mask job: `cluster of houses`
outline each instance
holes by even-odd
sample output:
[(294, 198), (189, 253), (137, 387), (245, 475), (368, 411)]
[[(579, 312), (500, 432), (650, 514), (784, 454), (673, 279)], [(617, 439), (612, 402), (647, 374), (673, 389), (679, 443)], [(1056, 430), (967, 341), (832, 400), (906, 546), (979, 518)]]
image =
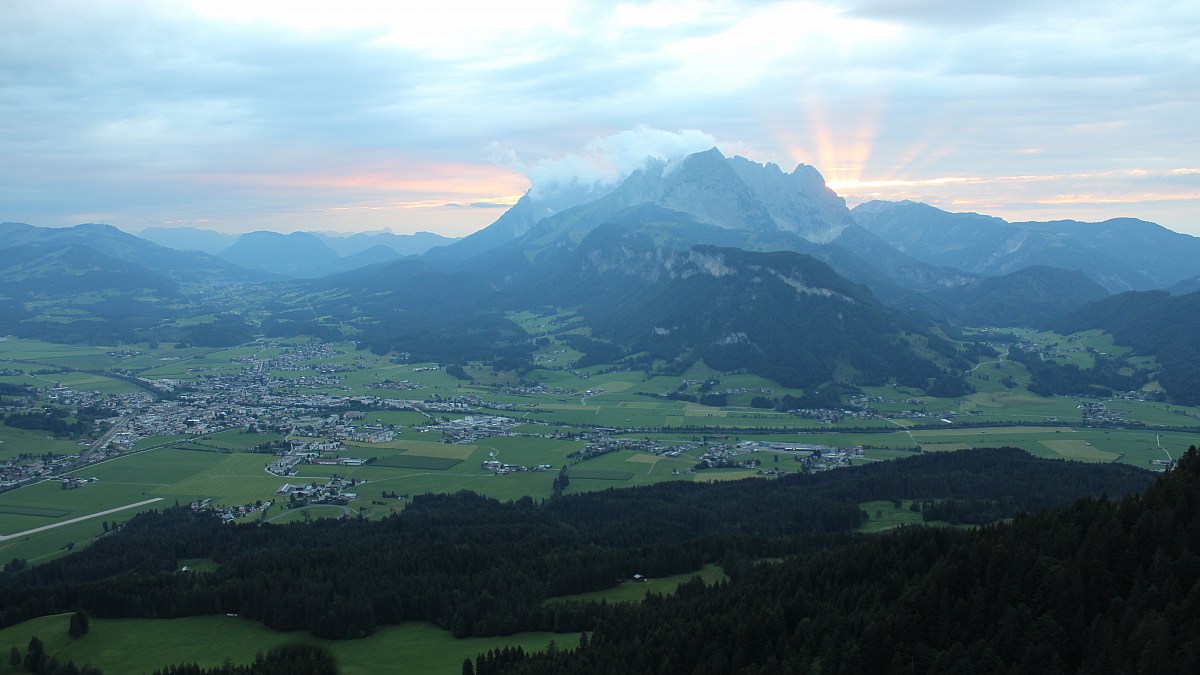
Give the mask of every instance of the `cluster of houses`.
[(498, 389), (501, 393), (509, 395), (526, 396), (547, 393), (548, 387), (543, 383), (533, 383), (521, 382), (514, 385), (506, 385)]
[(390, 379), (385, 379), (378, 381), (368, 383), (364, 385), (367, 389), (378, 390), (413, 391), (423, 389), (423, 385), (406, 380), (395, 381)]
[[(290, 441), (284, 453), (266, 466), (266, 471), (279, 476), (289, 476), (298, 474), (297, 465), (303, 463), (330, 466), (363, 466), (371, 460), (354, 457), (333, 457), (329, 455), (345, 450), (342, 440), (335, 438), (313, 438), (311, 439), (294, 439)], [(343, 436), (359, 436), (353, 433), (344, 433)]]
[(613, 452), (628, 450), (669, 457), (677, 457), (700, 446), (699, 442), (670, 445), (663, 444), (651, 439), (614, 438), (605, 433), (613, 430), (596, 430), (595, 432), (580, 434), (580, 438), (591, 441), (583, 448), (568, 454), (568, 458), (575, 460), (582, 461)]
[(73, 476), (62, 476), (58, 478), (63, 490), (69, 490), (81, 488), (87, 484), (96, 482), (98, 478), (90, 478), (86, 479)]
[(504, 475), (516, 472), (544, 472), (554, 468), (549, 464), (542, 464), (534, 466), (527, 466), (503, 463), (493, 458), (482, 462), (480, 467), (486, 470), (492, 471), (497, 475)]
[(283, 484), (276, 492), (277, 496), (288, 498), (290, 504), (301, 505), (311, 503), (319, 503), (344, 505), (357, 498), (358, 494), (352, 489), (364, 481), (347, 480), (339, 476), (335, 475), (325, 484), (310, 483), (306, 485), (294, 485), (290, 483)]
[(512, 418), (494, 416), (468, 415), (458, 419), (447, 419), (424, 426), (422, 431), (436, 430), (442, 432), (444, 442), (455, 443), (470, 443), (489, 437), (506, 435), (521, 422)]
[(737, 445), (737, 452), (742, 454), (750, 452), (766, 451), (788, 454), (810, 471), (821, 471), (851, 466), (853, 460), (864, 457), (864, 448), (860, 446), (842, 448), (824, 445), (789, 442), (743, 441)]
[(0, 461), (0, 492), (15, 488), (30, 482), (68, 470), (75, 464), (73, 456), (58, 454), (48, 453), (41, 456), (20, 458)]
[(1110, 409), (1105, 401), (1091, 402), (1080, 400), (1077, 407), (1081, 412), (1082, 423), (1099, 425), (1118, 424), (1137, 424), (1124, 418), (1125, 411)]
[[(253, 504), (249, 503), (230, 506), (220, 505), (215, 505), (212, 499), (203, 499), (191, 502), (189, 506), (192, 511), (200, 513), (208, 513), (228, 524), (252, 514), (267, 511), (272, 505), (273, 501), (258, 501)], [(184, 571), (191, 571), (185, 566)]]

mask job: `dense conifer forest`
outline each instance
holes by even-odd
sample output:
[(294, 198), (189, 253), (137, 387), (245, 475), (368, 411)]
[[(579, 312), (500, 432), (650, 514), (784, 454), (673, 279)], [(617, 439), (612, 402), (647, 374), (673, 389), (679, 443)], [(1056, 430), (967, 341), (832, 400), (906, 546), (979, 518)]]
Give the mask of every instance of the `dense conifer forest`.
[(735, 568), (731, 580), (714, 588), (693, 581), (669, 597), (653, 596), (640, 606), (615, 608), (578, 647), (539, 655), (482, 655), (463, 672), (531, 675), (546, 673), (1200, 673), (1200, 454), (1192, 447), (1174, 472), (1152, 485), (1143, 496), (1099, 496), (969, 531), (922, 527), (802, 554), (780, 562)]

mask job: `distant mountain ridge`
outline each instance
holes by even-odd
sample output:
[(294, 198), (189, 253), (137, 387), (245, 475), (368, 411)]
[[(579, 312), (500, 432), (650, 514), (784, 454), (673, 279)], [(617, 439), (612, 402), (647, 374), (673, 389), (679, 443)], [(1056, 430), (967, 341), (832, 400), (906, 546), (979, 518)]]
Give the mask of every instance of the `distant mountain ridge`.
[(850, 212), (860, 226), (912, 257), (932, 265), (947, 266), (986, 276), (1003, 275), (1028, 266), (1040, 265), (1079, 270), (1111, 292), (1164, 288), (1200, 272), (1200, 238), (1178, 233), (1146, 221), (1122, 218), (1096, 223), (1069, 221), (1011, 223), (999, 218), (972, 213), (952, 213), (921, 203), (870, 201), (856, 207)]
[(261, 281), (271, 279), (270, 275), (248, 269), (199, 251), (180, 251), (159, 245), (108, 225), (98, 224), (84, 224), (63, 228), (49, 228), (11, 222), (0, 224), (0, 249), (26, 245), (50, 248), (72, 245), (84, 246), (124, 263), (131, 263), (150, 270), (164, 274), (178, 281)]
[(294, 278), (314, 278), (393, 260), (405, 256), (422, 254), (435, 247), (448, 245), (458, 240), (427, 232), (420, 232), (409, 235), (398, 235), (388, 232), (357, 233), (345, 236), (314, 232), (295, 232), (286, 234), (269, 231), (256, 231), (238, 236), (190, 227), (174, 228), (148, 228), (139, 233), (140, 237), (177, 250), (200, 250), (247, 268)]
[(1090, 302), (1101, 300), (1109, 295), (1104, 287), (1090, 279), (1082, 272), (1038, 265), (1023, 268), (1009, 274), (984, 278), (966, 285), (929, 294), (930, 300), (940, 305), (935, 312), (937, 316), (963, 326), (1004, 326), (1008, 327), (1047, 328), (1066, 314), (1080, 309)]
[(149, 227), (137, 232), (136, 236), (166, 247), (181, 251), (194, 250), (201, 251), (212, 255), (216, 255), (233, 245), (237, 239), (237, 235), (228, 234), (211, 230), (192, 227), (181, 226), (177, 227)]
[(220, 253), (218, 257), (241, 266), (293, 278), (315, 278), (339, 271), (342, 259), (335, 251), (314, 235), (303, 232), (284, 234), (268, 231), (258, 231), (241, 235), (231, 247)]
[(173, 279), (136, 264), (124, 262), (86, 246), (75, 244), (52, 246), (26, 244), (0, 249), (0, 294), (15, 299), (26, 301), (65, 298), (87, 293), (118, 294), (153, 294), (161, 299), (179, 296), (179, 286)]

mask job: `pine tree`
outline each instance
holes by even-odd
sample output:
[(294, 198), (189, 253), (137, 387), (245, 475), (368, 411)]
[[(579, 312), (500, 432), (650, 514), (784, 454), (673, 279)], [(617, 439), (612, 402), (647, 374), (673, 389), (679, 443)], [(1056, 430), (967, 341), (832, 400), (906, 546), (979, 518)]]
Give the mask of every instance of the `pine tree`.
[(77, 638), (81, 637), (87, 633), (89, 629), (89, 618), (86, 612), (79, 610), (71, 615), (69, 629), (69, 635), (73, 638)]
[(25, 670), (34, 673), (38, 673), (42, 671), (46, 658), (43, 642), (36, 636), (31, 637), (23, 662)]

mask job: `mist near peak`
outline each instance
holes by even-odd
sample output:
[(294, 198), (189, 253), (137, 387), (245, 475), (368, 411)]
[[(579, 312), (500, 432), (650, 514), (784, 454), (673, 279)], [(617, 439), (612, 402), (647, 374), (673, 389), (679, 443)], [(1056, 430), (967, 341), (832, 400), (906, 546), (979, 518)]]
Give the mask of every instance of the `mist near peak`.
[(535, 201), (553, 203), (559, 195), (595, 194), (598, 198), (636, 171), (644, 169), (654, 163), (665, 164), (669, 168), (674, 163), (692, 154), (713, 148), (717, 143), (715, 137), (697, 129), (670, 131), (640, 125), (632, 129), (593, 139), (579, 153), (570, 153), (557, 158), (545, 159), (526, 164), (516, 161), (512, 162), (532, 183), (527, 195)]

